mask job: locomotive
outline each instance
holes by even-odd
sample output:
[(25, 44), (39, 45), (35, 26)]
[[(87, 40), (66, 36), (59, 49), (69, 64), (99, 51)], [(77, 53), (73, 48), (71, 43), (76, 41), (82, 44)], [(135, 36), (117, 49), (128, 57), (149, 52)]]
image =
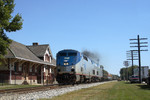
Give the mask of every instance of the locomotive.
[(59, 84), (76, 84), (88, 82), (92, 82), (101, 81), (102, 75), (103, 75), (102, 70), (102, 69), (99, 65), (98, 63), (94, 62), (95, 61), (91, 59), (86, 56), (78, 51), (70, 49), (65, 49), (67, 50), (62, 50), (57, 53), (56, 57), (57, 73), (56, 79)]

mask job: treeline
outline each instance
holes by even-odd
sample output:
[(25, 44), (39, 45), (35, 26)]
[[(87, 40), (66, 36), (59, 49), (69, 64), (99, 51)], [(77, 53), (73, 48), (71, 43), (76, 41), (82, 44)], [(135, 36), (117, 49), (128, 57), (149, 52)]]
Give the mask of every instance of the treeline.
[(105, 70), (103, 70), (103, 77), (106, 78), (108, 77), (108, 72)]
[[(132, 76), (132, 66), (131, 66), (127, 68), (121, 68), (120, 71), (120, 76), (122, 80), (126, 80), (130, 77), (128, 76)], [(139, 66), (135, 65), (134, 64), (133, 69), (138, 67)], [(150, 68), (149, 70), (149, 77), (150, 75)]]
[[(121, 80), (126, 80), (130, 77), (128, 76), (132, 76), (132, 66), (131, 66), (127, 68), (121, 68), (120, 70), (120, 74)], [(135, 65), (134, 64), (133, 69), (138, 67), (139, 66)]]

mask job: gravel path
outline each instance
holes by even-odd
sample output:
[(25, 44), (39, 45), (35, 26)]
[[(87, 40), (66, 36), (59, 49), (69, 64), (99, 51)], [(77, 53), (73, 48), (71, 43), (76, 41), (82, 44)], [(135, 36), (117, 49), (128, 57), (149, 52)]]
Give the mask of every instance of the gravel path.
[(42, 98), (51, 98), (55, 96), (61, 95), (65, 93), (73, 91), (78, 90), (85, 88), (90, 88), (88, 87), (96, 86), (102, 84), (107, 83), (109, 82), (102, 82), (98, 83), (84, 84), (76, 85), (71, 87), (67, 87), (63, 88), (55, 89), (44, 91), (35, 92), (31, 93), (23, 94), (14, 94), (16, 95), (12, 94), (14, 95), (8, 94), (10, 95), (0, 97), (0, 100), (36, 100)]

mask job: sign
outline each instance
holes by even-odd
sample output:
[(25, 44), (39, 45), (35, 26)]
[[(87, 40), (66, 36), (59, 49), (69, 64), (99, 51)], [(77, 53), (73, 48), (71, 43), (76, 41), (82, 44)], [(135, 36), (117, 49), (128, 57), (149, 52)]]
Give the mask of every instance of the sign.
[(129, 61), (124, 61), (123, 65), (124, 63), (124, 66), (129, 66)]

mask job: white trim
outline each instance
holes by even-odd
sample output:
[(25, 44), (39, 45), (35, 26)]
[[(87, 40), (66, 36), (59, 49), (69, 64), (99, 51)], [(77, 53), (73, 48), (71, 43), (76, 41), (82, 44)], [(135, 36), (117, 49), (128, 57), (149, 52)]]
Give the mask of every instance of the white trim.
[(50, 57), (49, 55), (50, 64), (52, 60), (52, 59), (51, 55)]
[(44, 69), (43, 71), (44, 73), (46, 69), (44, 65)]
[(50, 67), (49, 72), (50, 73), (52, 73), (52, 69)]
[(42, 64), (49, 65), (55, 66), (53, 65), (55, 64), (49, 64), (44, 62), (40, 62), (36, 61), (23, 58), (19, 57), (15, 57), (18, 59), (29, 61)]
[[(44, 61), (46, 61), (46, 60), (46, 56), (47, 54), (49, 58), (51, 54), (50, 53), (48, 50), (48, 48), (47, 48), (44, 54)], [(51, 62), (49, 61), (47, 61), (47, 62)]]
[(11, 75), (12, 75), (11, 64), (11, 62), (9, 66), (10, 70), (10, 74), (9, 79), (10, 77), (9, 81), (10, 79), (10, 84), (12, 84)]
[(11, 70), (15, 71), (14, 70), (14, 62), (12, 62), (11, 66)]

